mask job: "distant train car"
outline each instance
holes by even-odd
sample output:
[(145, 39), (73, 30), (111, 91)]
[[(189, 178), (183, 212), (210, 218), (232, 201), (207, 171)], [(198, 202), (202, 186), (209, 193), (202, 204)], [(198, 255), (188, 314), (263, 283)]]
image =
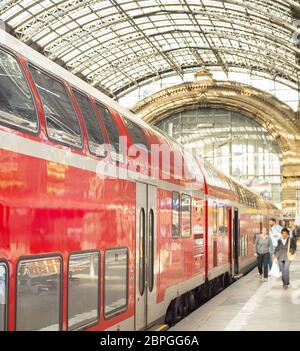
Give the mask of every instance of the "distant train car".
[[(0, 290), (0, 330), (144, 330), (160, 322), (174, 323), (196, 307), (202, 299), (208, 298), (229, 284), (234, 277), (251, 269), (255, 264), (253, 245), (255, 237), (271, 216), (280, 216), (280, 212), (271, 204), (205, 162), (186, 156), (181, 146), (148, 125), (94, 88), (6, 33), (0, 29)], [(154, 145), (171, 156), (169, 162), (159, 156), (153, 164)]]

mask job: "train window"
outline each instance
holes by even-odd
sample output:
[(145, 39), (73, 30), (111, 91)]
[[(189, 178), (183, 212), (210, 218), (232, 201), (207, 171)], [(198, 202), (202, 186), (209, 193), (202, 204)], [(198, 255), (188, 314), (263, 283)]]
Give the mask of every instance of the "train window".
[(78, 329), (91, 324), (94, 322), (98, 321), (99, 315), (99, 253), (95, 252), (90, 253), (76, 254), (71, 255), (69, 260), (68, 279), (68, 329), (71, 330)]
[(16, 310), (16, 329), (24, 331), (33, 331), (40, 330), (49, 331), (51, 330), (56, 331), (60, 329), (61, 309), (60, 303), (61, 299), (61, 262), (60, 258), (41, 258), (33, 260), (21, 260), (18, 265), (17, 272), (17, 294), (16, 299), (17, 303)]
[(154, 251), (155, 253), (154, 244), (154, 239), (155, 241), (154, 234), (154, 212), (152, 208), (149, 212), (149, 291), (152, 292), (154, 285)]
[(13, 127), (21, 128), (30, 131), (37, 131), (38, 127), (38, 119), (35, 104), (26, 78), (22, 71), (20, 66), (15, 57), (0, 48), (0, 119), (4, 124), (8, 124)]
[(133, 143), (143, 148), (147, 149), (148, 152), (150, 150), (148, 142), (141, 127), (132, 121), (124, 117), (123, 118), (123, 119), (130, 135), (133, 141)]
[(124, 149), (122, 144), (119, 139), (120, 135), (117, 127), (113, 118), (113, 117), (108, 109), (104, 106), (97, 102), (96, 103), (97, 109), (99, 113), (105, 127), (108, 137), (110, 145), (114, 148), (111, 151), (111, 156), (113, 160), (124, 162)]
[(113, 316), (122, 312), (127, 309), (128, 301), (128, 250), (125, 248), (121, 248), (119, 249), (111, 249), (106, 251), (105, 256), (105, 269), (104, 292), (104, 314), (105, 318), (109, 318)]
[(225, 206), (224, 209), (224, 233), (227, 234), (228, 232), (228, 207)]
[(61, 82), (36, 68), (30, 65), (29, 64), (29, 69), (37, 89), (42, 102), (47, 126), (47, 132), (50, 139), (79, 148), (82, 146), (82, 140), (80, 124), (69, 96), (64, 86)]
[(146, 217), (144, 208), (141, 208), (140, 212), (139, 221), (139, 251), (138, 255), (139, 259), (139, 291), (141, 296), (143, 296), (145, 288), (145, 272), (146, 246), (146, 237), (145, 239), (146, 231)]
[(213, 227), (213, 233), (216, 234), (217, 234), (218, 230), (218, 206), (216, 202), (213, 202), (212, 211)]
[(90, 101), (88, 97), (73, 89), (73, 93), (80, 110), (86, 127), (88, 138), (88, 143), (90, 152), (94, 155), (104, 157), (106, 153), (104, 148), (105, 142), (104, 136), (98, 119)]
[(184, 194), (182, 194), (181, 197), (181, 225), (182, 223), (181, 236), (184, 237), (190, 237), (191, 235), (191, 196)]
[(7, 274), (7, 267), (4, 263), (0, 263), (0, 331), (2, 331), (6, 330), (7, 312), (7, 281), (8, 283)]
[(221, 206), (220, 207), (219, 206), (217, 210), (218, 212), (218, 225), (219, 233), (221, 234), (225, 232), (224, 214), (224, 208), (225, 207)]
[(173, 192), (172, 195), (172, 237), (175, 238), (179, 237), (180, 233), (180, 194), (177, 192)]

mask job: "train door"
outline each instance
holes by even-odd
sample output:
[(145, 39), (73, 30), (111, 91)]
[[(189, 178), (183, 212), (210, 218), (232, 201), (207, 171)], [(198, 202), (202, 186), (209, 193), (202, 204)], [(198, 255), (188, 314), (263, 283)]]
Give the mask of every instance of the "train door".
[(155, 273), (156, 251), (156, 188), (145, 184), (137, 183), (136, 188), (136, 273), (135, 296), (135, 330), (145, 329), (155, 318), (155, 307), (156, 285)]
[(238, 274), (239, 272), (239, 249), (240, 245), (239, 241), (240, 233), (239, 213), (238, 209), (235, 208), (234, 210), (233, 219), (233, 229), (232, 233), (233, 241), (233, 258), (234, 270), (234, 274)]

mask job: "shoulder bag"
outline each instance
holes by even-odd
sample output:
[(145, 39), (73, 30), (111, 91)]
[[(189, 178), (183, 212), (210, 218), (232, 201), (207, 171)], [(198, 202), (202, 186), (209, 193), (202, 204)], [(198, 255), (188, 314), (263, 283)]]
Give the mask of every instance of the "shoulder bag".
[(292, 254), (290, 251), (290, 248), (291, 238), (287, 239), (289, 240), (288, 244), (287, 255), (289, 261), (294, 261), (296, 258), (296, 250), (295, 253)]

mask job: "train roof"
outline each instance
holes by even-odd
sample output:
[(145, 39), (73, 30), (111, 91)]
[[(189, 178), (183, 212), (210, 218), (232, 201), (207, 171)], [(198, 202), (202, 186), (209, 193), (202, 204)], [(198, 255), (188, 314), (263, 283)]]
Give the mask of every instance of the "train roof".
[(216, 167), (204, 160), (200, 160), (200, 165), (202, 168), (207, 186), (207, 190), (208, 194), (214, 195), (216, 192), (220, 197), (220, 194), (223, 194), (224, 198), (230, 197), (231, 199), (250, 207), (265, 209), (270, 209), (274, 211), (279, 209), (270, 201), (264, 198), (231, 176), (224, 173)]

